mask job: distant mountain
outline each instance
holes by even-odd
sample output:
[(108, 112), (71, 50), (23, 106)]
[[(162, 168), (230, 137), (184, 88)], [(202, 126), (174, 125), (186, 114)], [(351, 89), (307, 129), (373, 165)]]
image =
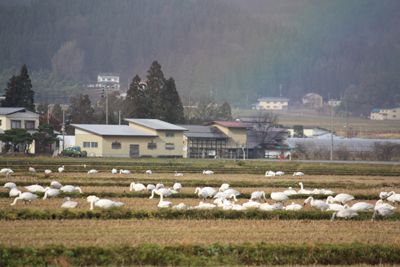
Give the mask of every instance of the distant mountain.
[[(9, 73), (11, 68), (19, 67), (25, 62), (33, 72), (53, 72), (59, 77), (84, 83), (94, 79), (99, 72), (111, 72), (120, 74), (125, 87), (135, 74), (143, 76), (153, 60), (159, 60), (166, 75), (176, 78), (178, 89), (183, 96), (210, 96), (242, 105), (249, 104), (261, 96), (278, 96), (280, 84), (283, 95), (295, 100), (309, 92), (316, 92), (326, 97), (345, 98), (363, 108), (354, 112), (363, 113), (372, 106), (390, 106), (400, 102), (400, 84), (398, 72), (400, 68), (400, 1), (396, 0), (278, 0), (153, 0), (26, 0), (12, 1), (0, 0), (0, 72)], [(61, 90), (56, 86), (53, 91)], [(40, 92), (41, 88), (33, 88)]]

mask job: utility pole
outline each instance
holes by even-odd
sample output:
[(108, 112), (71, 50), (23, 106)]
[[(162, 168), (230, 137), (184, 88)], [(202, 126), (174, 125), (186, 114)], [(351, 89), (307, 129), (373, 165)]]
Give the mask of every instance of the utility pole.
[(106, 88), (105, 92), (106, 102), (106, 125), (108, 125), (108, 115), (109, 111), (108, 104), (108, 93)]
[(62, 134), (63, 138), (62, 151), (65, 149), (65, 108), (62, 108)]
[(120, 126), (121, 124), (121, 110), (118, 111), (118, 116), (119, 120), (118, 121)]
[(333, 108), (334, 107), (330, 106), (330, 128), (331, 138), (330, 155), (330, 159), (332, 162), (333, 158)]

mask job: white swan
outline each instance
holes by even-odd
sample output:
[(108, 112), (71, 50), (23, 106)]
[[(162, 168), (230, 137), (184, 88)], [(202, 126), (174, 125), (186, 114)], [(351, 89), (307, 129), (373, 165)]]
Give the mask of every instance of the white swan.
[(277, 174), (273, 171), (269, 170), (270, 171), (266, 171), (265, 174), (266, 177), (273, 177)]
[(25, 203), (29, 202), (29, 203), (38, 198), (38, 196), (30, 192), (23, 192), (25, 193), (20, 193), (14, 200), (10, 205), (12, 205), (12, 206), (16, 204), (18, 200), (23, 200)]
[(163, 199), (163, 195), (161, 194), (160, 196), (160, 200), (157, 206), (159, 207), (157, 208), (168, 208), (172, 206), (172, 202), (168, 201), (164, 201)]
[(160, 183), (158, 183), (155, 185), (155, 189), (160, 189), (165, 187), (164, 184)]
[(282, 192), (286, 195), (289, 196), (296, 195), (298, 194), (296, 190), (295, 191), (292, 187), (288, 187), (288, 189)]
[(396, 194), (393, 190), (391, 193), (390, 191), (390, 196), (387, 197), (387, 201), (389, 201), (393, 203), (397, 203), (396, 202), (400, 203), (400, 194)]
[(124, 205), (125, 204), (121, 202), (117, 202), (107, 199), (100, 199), (97, 197), (92, 195), (87, 197), (87, 200), (90, 204), (90, 210), (93, 210), (95, 206), (96, 207), (106, 209), (116, 207), (120, 207)]
[(131, 174), (130, 170), (122, 169), (120, 169), (119, 173), (122, 174)]
[(326, 211), (329, 207), (329, 204), (322, 200), (314, 200), (314, 198), (310, 196), (304, 202), (304, 206), (309, 203), (310, 203), (311, 206), (322, 211)]
[(203, 170), (202, 174), (203, 172), (203, 175), (212, 175), (215, 173), (213, 171), (209, 170)]
[(198, 205), (194, 207), (194, 209), (207, 210), (213, 209), (217, 206), (215, 204), (205, 203), (200, 201)]
[(6, 182), (8, 183), (5, 183), (3, 187), (9, 189), (16, 188), (17, 187), (15, 183), (11, 182)]
[(229, 189), (230, 185), (227, 183), (223, 183), (220, 187), (218, 191), (221, 192), (225, 191), (225, 190)]
[(58, 168), (58, 172), (60, 173), (64, 172), (65, 168), (64, 165)]
[(156, 189), (156, 186), (153, 184), (148, 184), (146, 187), (147, 191), (153, 191), (151, 190)]
[(372, 211), (374, 209), (374, 205), (370, 204), (371, 203), (362, 202), (358, 202), (354, 204), (351, 207), (352, 210), (359, 211)]
[(9, 197), (15, 197), (20, 196), (18, 195), (22, 192), (18, 189), (16, 188), (18, 187), (13, 187), (15, 188), (11, 188), (9, 192)]
[(251, 200), (249, 200), (249, 201), (242, 204), (243, 207), (248, 208), (246, 209), (253, 208), (257, 209), (259, 208), (261, 204), (258, 202)]
[(41, 192), (45, 192), (45, 188), (43, 186), (36, 184), (34, 185), (25, 186), (25, 188), (29, 191), (33, 193)]
[(376, 209), (382, 207), (393, 210), (397, 209), (395, 207), (387, 203), (384, 203), (383, 200), (378, 200), (375, 205), (374, 209)]
[(147, 170), (146, 169), (145, 174), (150, 175), (154, 174), (153, 173), (152, 170)]
[(304, 189), (304, 186), (302, 182), (299, 182), (300, 188), (301, 186), (300, 190), (297, 191), (298, 194), (309, 195), (311, 194), (311, 191), (309, 190)]
[(254, 191), (256, 192), (252, 192), (251, 195), (250, 200), (256, 201), (255, 200), (261, 201), (262, 200), (266, 201), (267, 200), (265, 196), (265, 192), (263, 191)]
[(31, 167), (30, 168), (29, 166), (28, 171), (32, 173), (36, 173), (36, 172), (35, 168)]
[(385, 203), (381, 200), (381, 199), (377, 201), (374, 208), (374, 212), (371, 219), (373, 222), (377, 215), (384, 217), (386, 217), (391, 216), (396, 208), (390, 205)]
[(352, 218), (358, 216), (358, 212), (348, 207), (348, 205), (345, 205), (344, 209), (339, 210), (333, 213), (331, 219), (331, 221), (333, 221), (335, 217), (347, 219)]
[(148, 198), (150, 199), (154, 198), (155, 193), (156, 194), (160, 196), (161, 198), (161, 196), (166, 197), (171, 196), (173, 193), (174, 192), (169, 189), (165, 188), (162, 188), (158, 189), (153, 189), (150, 197)]
[(271, 205), (267, 203), (262, 203), (264, 204), (260, 204), (259, 209), (259, 210), (266, 211), (282, 210), (283, 208), (283, 207), (282, 203), (276, 203), (272, 205)]
[(60, 194), (60, 190), (59, 189), (49, 188), (51, 187), (46, 187), (43, 199), (44, 200), (48, 198), (58, 196)]
[(328, 197), (329, 201), (329, 203), (337, 202), (343, 204), (343, 205), (348, 202), (352, 200), (354, 200), (354, 196), (344, 193), (340, 193), (334, 197), (330, 196)]
[(172, 206), (172, 209), (179, 210), (185, 210), (189, 208), (186, 204), (182, 203), (180, 203), (177, 205)]
[(72, 201), (70, 197), (66, 197), (64, 200), (63, 205), (62, 203), (61, 208), (65, 208), (69, 209), (76, 208), (78, 206), (78, 202), (74, 201)]
[(130, 185), (130, 186), (129, 190), (132, 191), (138, 192), (143, 191), (147, 190), (146, 189), (146, 188), (143, 184), (139, 183), (132, 182)]
[(329, 209), (328, 207), (327, 211), (337, 211), (345, 209), (345, 206), (341, 205), (342, 204), (330, 203), (326, 203), (329, 205)]
[(48, 177), (51, 175), (52, 171), (49, 169), (45, 169), (44, 172), (45, 176)]
[(15, 172), (10, 168), (2, 168), (0, 171), (1, 174), (5, 174), (7, 178), (12, 174)]
[(51, 181), (50, 186), (51, 188), (60, 189), (62, 186), (62, 184), (57, 181)]
[(205, 200), (207, 198), (211, 198), (217, 193), (216, 190), (210, 187), (202, 187), (204, 188), (197, 187), (194, 193), (198, 195), (198, 197), (203, 199)]
[(286, 174), (282, 171), (278, 171), (276, 172), (275, 173), (276, 176), (282, 176)]
[(297, 211), (302, 209), (303, 207), (303, 206), (299, 204), (295, 204), (293, 201), (291, 204), (286, 206), (287, 207), (284, 207), (285, 210), (292, 211)]
[(89, 174), (96, 174), (99, 172), (97, 170), (93, 169), (90, 170), (86, 173)]
[(231, 188), (228, 189), (222, 192), (218, 192), (222, 194), (222, 198), (227, 199), (234, 199), (232, 200), (237, 201), (237, 196), (241, 195), (239, 194), (241, 193), (236, 190)]
[(282, 202), (282, 203), (288, 200), (289, 199), (287, 195), (281, 192), (272, 192), (270, 195), (271, 199), (277, 202)]
[(83, 193), (80, 187), (79, 186), (65, 185), (60, 188), (61, 191), (65, 193), (71, 193), (76, 192)]
[(118, 172), (118, 170), (114, 168), (111, 170), (112, 175), (113, 174), (117, 174)]
[(182, 189), (182, 187), (181, 183), (177, 182), (175, 182), (173, 186), (173, 190), (174, 190), (178, 192)]
[(391, 192), (380, 192), (379, 197), (381, 198), (379, 199), (385, 200), (394, 193), (393, 191)]
[(293, 176), (304, 176), (304, 173), (302, 172), (295, 172), (294, 171)]

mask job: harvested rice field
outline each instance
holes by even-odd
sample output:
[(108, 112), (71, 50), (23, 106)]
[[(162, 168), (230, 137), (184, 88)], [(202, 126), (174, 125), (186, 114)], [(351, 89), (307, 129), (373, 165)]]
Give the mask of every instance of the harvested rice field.
[[(1, 176), (0, 183), (14, 182), (19, 190), (26, 192), (25, 186), (36, 184), (47, 188), (54, 179), (64, 185), (78, 186), (82, 192), (62, 193), (44, 200), (42, 192), (36, 192), (37, 199), (25, 204), (22, 199), (13, 204), (15, 197), (9, 197), (9, 188), (0, 188), (0, 266), (43, 265), (67, 266), (82, 265), (162, 265), (230, 265), (345, 265), (367, 266), (371, 264), (400, 264), (400, 216), (398, 203), (384, 200), (385, 204), (393, 206), (392, 215), (378, 216), (372, 221), (375, 205), (380, 198), (380, 192), (400, 192), (400, 177), (393, 175), (342, 175), (306, 174), (300, 177), (287, 174), (283, 176), (267, 177), (263, 174), (245, 173), (217, 173), (213, 175), (203, 175), (194, 169), (177, 178), (173, 172), (165, 171), (147, 175), (133, 168), (130, 175), (112, 174), (109, 169), (90, 176), (84, 171), (68, 171), (67, 165), (65, 173), (53, 173), (46, 178), (42, 172), (32, 173), (25, 171), (17, 171), (9, 177)], [(304, 202), (309, 195), (325, 203), (328, 196), (321, 189), (333, 191), (333, 197), (341, 193), (351, 194), (355, 199), (346, 201), (342, 208), (354, 215), (342, 219), (339, 211), (335, 218), (331, 220), (334, 210), (321, 210)], [(214, 198), (203, 199), (194, 193), (197, 187), (213, 187), (217, 192), (222, 183), (227, 183), (240, 193), (235, 201), (225, 194), (226, 201), (215, 205)], [(130, 182), (149, 184), (163, 183), (166, 189), (172, 188), (175, 182), (180, 182), (184, 188), (163, 198), (163, 203), (157, 194), (150, 200), (151, 192), (146, 190), (139, 192), (130, 191)], [(289, 195), (282, 201), (271, 198), (273, 192), (284, 192), (290, 187), (296, 191), (300, 190), (299, 182), (303, 183), (306, 194)], [(257, 206), (247, 206), (251, 193), (257, 191), (264, 191), (266, 199), (259, 200)], [(350, 212), (351, 207), (358, 202), (370, 204), (372, 208), (364, 211)], [(61, 208), (66, 196), (77, 203), (77, 208), (67, 210)], [(107, 199), (121, 207), (102, 208), (100, 199)], [(97, 196), (100, 200), (93, 200), (93, 211), (87, 199), (91, 194)], [(284, 208), (291, 204), (297, 204), (300, 210), (294, 211)], [(184, 203), (183, 210), (172, 207)], [(312, 190), (320, 190), (318, 194), (312, 194)]]

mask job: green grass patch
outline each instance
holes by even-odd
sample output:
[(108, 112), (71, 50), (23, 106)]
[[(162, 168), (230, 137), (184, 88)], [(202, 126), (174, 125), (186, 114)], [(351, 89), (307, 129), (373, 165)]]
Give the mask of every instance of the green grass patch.
[[(209, 210), (182, 210), (163, 209), (152, 211), (135, 211), (122, 208), (118, 209), (88, 211), (72, 210), (34, 210), (30, 209), (8, 210), (0, 210), (0, 220), (54, 220), (77, 219), (99, 219), (103, 220), (112, 219), (192, 219), (202, 220), (205, 219), (209, 220), (228, 219), (242, 219), (265, 220), (329, 220), (333, 212), (309, 211), (277, 211), (269, 212), (257, 210), (235, 211), (227, 211), (219, 209)], [(370, 220), (372, 216), (372, 212), (360, 212), (358, 216), (351, 220)], [(385, 220), (396, 221), (400, 221), (400, 214), (396, 213)]]
[(222, 245), (218, 244), (206, 245), (185, 245), (165, 246), (154, 244), (144, 244), (137, 246), (124, 246), (106, 247), (94, 246), (69, 248), (61, 245), (46, 246), (41, 248), (0, 246), (0, 266), (104, 266), (135, 266), (139, 265), (162, 266), (218, 266), (223, 265), (227, 266), (246, 265), (309, 265), (313, 264), (330, 265), (373, 264), (400, 264), (400, 246), (361, 244), (357, 243), (351, 244), (341, 244), (333, 245), (329, 244), (301, 245), (276, 245), (264, 243), (246, 244), (236, 245)]

